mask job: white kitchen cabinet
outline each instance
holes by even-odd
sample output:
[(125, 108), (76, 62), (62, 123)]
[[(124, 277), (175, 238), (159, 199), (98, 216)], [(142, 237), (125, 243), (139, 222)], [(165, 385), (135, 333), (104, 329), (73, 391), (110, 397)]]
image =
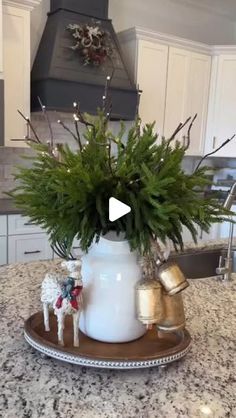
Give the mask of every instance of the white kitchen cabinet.
[(52, 259), (52, 250), (48, 241), (46, 234), (27, 234), (23, 235), (9, 236), (8, 239), (8, 263), (24, 262), (48, 259)]
[[(204, 150), (208, 107), (211, 61), (211, 48), (203, 45), (172, 36), (149, 31), (139, 28), (133, 28), (118, 34), (126, 62), (129, 67), (130, 73), (142, 92), (140, 103), (140, 115), (142, 123), (156, 121), (157, 133), (169, 137), (180, 123), (186, 120), (190, 116), (198, 115), (191, 132), (191, 142), (186, 154), (191, 155), (202, 155)], [(183, 141), (187, 133), (187, 128), (182, 131), (176, 139)]]
[(168, 47), (157, 43), (146, 41), (140, 41), (138, 48), (136, 82), (142, 92), (140, 100), (140, 106), (139, 110), (141, 119), (145, 123), (149, 123), (156, 122), (155, 129), (159, 135), (163, 135), (165, 108), (166, 84), (167, 76), (168, 54)]
[(18, 214), (14, 215), (9, 215), (8, 218), (8, 234), (11, 235), (30, 234), (39, 233), (43, 233), (43, 231), (41, 227), (37, 225), (32, 223), (27, 217), (23, 217), (22, 215)]
[(7, 218), (5, 215), (1, 215), (0, 218), (0, 265), (3, 265), (7, 263)]
[(26, 129), (25, 122), (17, 112), (17, 109), (21, 110), (25, 116), (30, 116), (30, 76), (31, 68), (30, 28), (30, 11), (39, 4), (43, 0), (4, 0), (0, 3), (3, 4), (2, 11), (2, 24), (3, 28), (1, 33), (2, 45), (0, 43), (0, 72), (1, 70), (1, 47), (3, 50), (2, 58), (3, 64), (4, 91), (5, 117), (5, 146), (11, 146), (26, 147), (25, 141), (16, 142), (12, 142), (11, 139), (23, 139), (26, 134)]
[[(204, 149), (207, 115), (210, 78), (210, 74), (211, 60), (210, 56), (189, 51), (182, 48), (169, 47), (169, 53), (168, 70), (165, 114), (164, 135), (169, 138), (181, 121), (182, 123), (190, 116), (198, 115), (191, 131), (191, 139), (189, 148), (186, 153), (189, 155), (201, 155)], [(184, 143), (188, 127), (185, 127), (175, 139)]]
[(197, 113), (197, 118), (195, 121), (191, 131), (191, 137), (189, 149), (187, 151), (187, 155), (203, 155), (206, 135), (206, 129), (208, 112), (209, 94), (211, 70), (211, 58), (209, 55), (191, 52), (190, 57), (190, 62), (188, 82), (187, 109), (189, 115), (193, 116)]
[[(236, 50), (234, 54), (224, 54), (214, 57), (213, 62), (212, 71), (211, 90), (209, 108), (209, 115), (206, 146), (205, 150), (206, 153), (210, 152), (219, 147), (226, 139), (231, 137), (236, 131)], [(217, 152), (216, 156), (236, 158), (236, 140), (233, 141)]]
[(52, 259), (53, 255), (52, 250), (48, 241), (47, 234), (37, 225), (31, 223), (28, 218), (23, 216), (19, 214), (13, 215), (8, 215), (7, 219), (8, 229), (8, 263), (23, 262), (31, 261), (48, 259)]
[(151, 123), (156, 121), (155, 129), (159, 136), (163, 134), (165, 108), (166, 85), (168, 60), (168, 46), (152, 41), (141, 39), (135, 37), (131, 39), (124, 36), (121, 41), (122, 43), (124, 57), (132, 78), (142, 92), (140, 99), (139, 113), (143, 123)]
[(4, 79), (5, 113), (5, 146), (27, 146), (22, 142), (12, 142), (11, 139), (23, 139), (26, 134), (26, 127), (25, 122), (17, 112), (17, 109), (21, 110), (26, 116), (30, 116), (30, 11), (9, 5), (3, 6), (3, 57)]
[[(189, 113), (187, 108), (188, 86), (188, 81), (190, 65), (190, 53), (182, 49), (174, 48), (170, 47), (169, 51), (168, 72), (167, 81), (166, 100), (164, 131), (165, 138), (169, 138), (179, 124), (181, 122), (185, 121)], [(176, 138), (176, 140), (183, 141), (183, 136), (187, 133), (184, 129)]]
[(1, 215), (0, 218), (0, 236), (6, 236), (7, 234), (7, 216), (5, 215)]
[(2, 26), (2, 0), (0, 3), (0, 35), (1, 33), (0, 40), (0, 79), (4, 78), (3, 77), (3, 48), (2, 35), (3, 31)]
[(8, 264), (7, 263), (7, 238), (3, 236), (0, 236), (0, 265)]

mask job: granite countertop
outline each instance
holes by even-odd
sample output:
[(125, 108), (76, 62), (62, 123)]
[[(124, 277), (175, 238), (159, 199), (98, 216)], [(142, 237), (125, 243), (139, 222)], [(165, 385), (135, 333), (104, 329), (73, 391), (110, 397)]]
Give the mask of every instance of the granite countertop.
[(19, 214), (23, 212), (22, 211), (16, 207), (13, 201), (9, 198), (10, 199), (0, 199), (0, 215)]
[(46, 271), (59, 271), (58, 261), (34, 262), (26, 264), (16, 264), (0, 268), (0, 282), (1, 286), (0, 301), (1, 320), (0, 325), (0, 418), (127, 418), (196, 418), (201, 417), (224, 418), (236, 418), (236, 361), (235, 357), (236, 339), (235, 329), (236, 287), (236, 273), (232, 282), (222, 283), (215, 278), (192, 280), (189, 287), (184, 293), (188, 329), (192, 337), (192, 348), (185, 358), (166, 367), (124, 371), (93, 369), (66, 364), (49, 358), (44, 358), (26, 343), (23, 336), (23, 321), (40, 308), (40, 285)]

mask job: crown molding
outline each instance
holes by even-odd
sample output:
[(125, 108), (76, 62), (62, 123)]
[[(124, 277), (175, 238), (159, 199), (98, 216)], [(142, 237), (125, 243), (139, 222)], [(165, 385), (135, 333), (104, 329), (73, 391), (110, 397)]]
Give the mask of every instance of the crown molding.
[(222, 55), (232, 55), (236, 54), (236, 45), (210, 45), (193, 41), (183, 38), (168, 34), (158, 32), (144, 28), (138, 27), (133, 27), (118, 33), (119, 42), (124, 43), (129, 42), (133, 40), (144, 40), (152, 42), (152, 41), (164, 44), (169, 46), (182, 48), (187, 50), (205, 54), (213, 56)]
[(8, 6), (10, 6), (22, 9), (28, 10), (32, 10), (42, 2), (42, 0), (3, 0), (3, 5)]
[(152, 41), (156, 41), (160, 43), (167, 44), (174, 47), (181, 47), (191, 51), (208, 54), (211, 54), (211, 50), (212, 50), (211, 46), (203, 43), (193, 41), (173, 35), (158, 32), (137, 26), (123, 31), (118, 34), (119, 41), (124, 43), (136, 39), (141, 40)]
[(230, 54), (235, 55), (236, 53), (236, 45), (216, 45), (212, 46), (212, 55), (232, 55)]

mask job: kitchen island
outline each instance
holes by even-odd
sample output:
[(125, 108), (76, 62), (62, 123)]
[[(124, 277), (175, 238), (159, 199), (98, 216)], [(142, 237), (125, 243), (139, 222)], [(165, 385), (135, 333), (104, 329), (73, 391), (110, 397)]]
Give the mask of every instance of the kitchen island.
[(0, 268), (0, 308), (1, 312), (0, 333), (0, 418), (9, 418), (131, 418), (196, 418), (201, 417), (224, 418), (236, 418), (236, 335), (235, 330), (236, 286), (236, 273), (232, 282), (225, 283), (213, 278), (190, 280), (190, 286), (184, 293), (184, 298), (187, 320), (187, 327), (192, 337), (192, 346), (186, 357), (165, 367), (125, 371), (94, 369), (70, 365), (42, 356), (27, 344), (23, 336), (24, 320), (40, 309), (40, 288), (42, 279), (46, 272), (60, 271), (59, 261), (49, 261), (10, 265)]

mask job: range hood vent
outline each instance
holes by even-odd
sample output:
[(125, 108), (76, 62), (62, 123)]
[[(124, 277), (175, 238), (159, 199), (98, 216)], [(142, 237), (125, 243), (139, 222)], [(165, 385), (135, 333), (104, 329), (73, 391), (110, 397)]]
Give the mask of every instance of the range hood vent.
[[(96, 113), (97, 108), (102, 106), (102, 97), (107, 76), (113, 75), (109, 92), (111, 97), (112, 105), (111, 119), (134, 120), (138, 101), (138, 92), (125, 67), (118, 41), (111, 22), (108, 18), (108, 0), (51, 0), (51, 8), (33, 67), (31, 75), (31, 105), (32, 111), (40, 111), (38, 96), (48, 110), (54, 110), (66, 112), (71, 111), (73, 102), (78, 100), (82, 112)], [(82, 57), (77, 50), (73, 50), (71, 46), (75, 44), (75, 40), (67, 27), (72, 24), (87, 25), (93, 27), (98, 27), (105, 33), (110, 45), (111, 57), (107, 57), (100, 65), (89, 64), (85, 66)]]

